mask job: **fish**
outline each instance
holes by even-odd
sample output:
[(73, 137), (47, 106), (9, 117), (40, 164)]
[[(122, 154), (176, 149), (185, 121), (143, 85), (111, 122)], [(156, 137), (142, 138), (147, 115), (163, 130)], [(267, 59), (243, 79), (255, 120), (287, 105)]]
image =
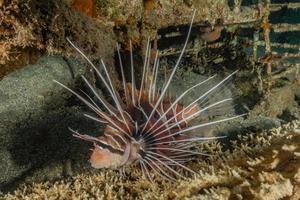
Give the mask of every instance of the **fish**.
[[(204, 130), (204, 128), (246, 116), (246, 114), (235, 115), (215, 120), (209, 120), (210, 116), (222, 114), (226, 115), (225, 108), (230, 107), (234, 99), (231, 97), (222, 97), (221, 92), (230, 80), (238, 73), (238, 69), (216, 83), (216, 75), (211, 76), (206, 79), (201, 81), (185, 90), (176, 98), (168, 93), (168, 89), (179, 65), (185, 51), (191, 32), (192, 26), (196, 12), (194, 12), (187, 36), (186, 40), (177, 61), (165, 83), (163, 86), (159, 86), (158, 81), (159, 61), (159, 51), (156, 52), (155, 58), (153, 66), (150, 66), (151, 52), (150, 40), (148, 39), (143, 67), (142, 79), (139, 88), (136, 84), (131, 42), (130, 41), (131, 80), (127, 81), (124, 74), (124, 70), (120, 53), (120, 47), (117, 43), (117, 50), (120, 63), (120, 68), (122, 80), (122, 88), (118, 90), (113, 84), (103, 60), (100, 61), (104, 70), (103, 75), (99, 70), (83, 52), (68, 38), (67, 39), (71, 46), (80, 53), (91, 66), (101, 80), (112, 99), (112, 103), (108, 102), (104, 97), (99, 94), (94, 86), (82, 75), (82, 79), (99, 102), (100, 105), (95, 102), (92, 97), (85, 93), (81, 95), (58, 81), (53, 80), (58, 84), (73, 94), (91, 109), (97, 116), (85, 115), (85, 116), (97, 122), (106, 124), (103, 132), (98, 136), (93, 136), (81, 133), (70, 128), (74, 137), (93, 143), (92, 153), (89, 160), (93, 168), (100, 169), (104, 168), (119, 169), (136, 164), (139, 165), (144, 177), (154, 183), (154, 175), (158, 176), (169, 181), (175, 181), (179, 178), (186, 178), (178, 169), (178, 167), (191, 174), (195, 175), (198, 173), (188, 167), (187, 163), (194, 159), (196, 155), (207, 156), (211, 155), (207, 153), (198, 151), (195, 148), (198, 143), (213, 140), (225, 138), (227, 136), (204, 136), (199, 132), (193, 133), (197, 130)], [(188, 104), (183, 103), (182, 99), (195, 89), (201, 87), (203, 92), (198, 97)], [(199, 116), (208, 120), (202, 123), (196, 124), (190, 123)]]

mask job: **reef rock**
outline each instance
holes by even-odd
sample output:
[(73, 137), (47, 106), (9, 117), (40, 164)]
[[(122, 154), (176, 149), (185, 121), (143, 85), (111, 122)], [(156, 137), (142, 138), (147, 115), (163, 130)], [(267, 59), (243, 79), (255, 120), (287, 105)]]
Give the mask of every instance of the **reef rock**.
[[(70, 59), (64, 59), (58, 56), (46, 56), (39, 59), (37, 63), (33, 65), (29, 65), (7, 76), (0, 81), (0, 155), (1, 159), (0, 166), (0, 190), (33, 172), (33, 169), (49, 164), (51, 160), (61, 161), (66, 159), (70, 153), (70, 149), (74, 144), (70, 142), (71, 134), (68, 134), (68, 125), (77, 124), (81, 115), (78, 107), (68, 105), (68, 108), (65, 107), (67, 103), (66, 100), (71, 95), (52, 81), (54, 79), (72, 87), (80, 74), (82, 74), (86, 71), (84, 65), (76, 63)], [(43, 174), (48, 177), (50, 169)], [(79, 128), (79, 125), (74, 126)]]

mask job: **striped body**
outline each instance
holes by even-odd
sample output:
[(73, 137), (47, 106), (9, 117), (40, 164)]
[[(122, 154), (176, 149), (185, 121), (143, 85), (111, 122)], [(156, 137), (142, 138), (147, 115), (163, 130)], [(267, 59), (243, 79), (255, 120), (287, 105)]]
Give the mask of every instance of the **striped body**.
[[(126, 121), (126, 123), (119, 122), (116, 118), (113, 118), (115, 124), (122, 129), (122, 132), (115, 128), (113, 124), (108, 124), (104, 130), (104, 134), (96, 139), (90, 136), (77, 134), (75, 136), (85, 140), (88, 140), (94, 142), (94, 149), (90, 159), (91, 164), (95, 168), (118, 168), (126, 164), (127, 165), (142, 158), (144, 158), (145, 152), (150, 151), (170, 157), (173, 153), (159, 148), (177, 148), (178, 145), (171, 143), (175, 141), (188, 138), (188, 134), (180, 134), (172, 136), (172, 134), (184, 129), (188, 126), (188, 121), (192, 120), (191, 115), (198, 111), (198, 107), (195, 105), (187, 109), (179, 103), (171, 108), (172, 102), (167, 98), (162, 101), (149, 121), (148, 125), (145, 128), (146, 121), (148, 120), (147, 116), (149, 116), (153, 109), (153, 105), (156, 105), (157, 99), (150, 103), (148, 98), (145, 94), (142, 98), (139, 106), (132, 104), (132, 100), (126, 102), (124, 109), (124, 114)], [(171, 110), (164, 116), (163, 120), (156, 123), (167, 110)], [(159, 139), (159, 143), (167, 143), (165, 144), (156, 144)], [(180, 157), (177, 151), (175, 156)], [(148, 148), (153, 148), (155, 149), (148, 150)], [(129, 130), (126, 125), (126, 124), (128, 124)], [(166, 128), (171, 127), (170, 130)]]
[[(159, 63), (158, 53), (157, 52), (153, 67), (150, 66), (150, 55), (151, 49), (149, 39), (147, 44), (146, 57), (144, 61), (141, 85), (137, 88), (135, 82), (132, 51), (130, 55), (131, 61), (131, 82), (125, 79), (121, 58), (118, 45), (118, 51), (120, 63), (123, 87), (120, 91), (117, 91), (113, 85), (103, 61), (101, 62), (106, 74), (101, 74), (100, 72), (81, 50), (78, 48), (68, 39), (69, 43), (87, 60), (103, 83), (113, 100), (113, 104), (107, 102), (87, 80), (84, 76), (82, 78), (100, 103), (102, 107), (84, 92), (85, 97), (75, 92), (66, 86), (56, 81), (60, 85), (75, 95), (91, 109), (97, 116), (85, 115), (95, 121), (106, 124), (104, 131), (97, 137), (90, 136), (86, 134), (81, 134), (71, 129), (76, 137), (93, 143), (94, 147), (90, 159), (92, 167), (97, 168), (118, 168), (135, 163), (139, 163), (144, 176), (148, 179), (153, 182), (151, 171), (165, 179), (175, 181), (177, 177), (184, 177), (176, 170), (176, 166), (194, 174), (197, 173), (187, 167), (186, 163), (195, 157), (195, 155), (203, 155), (207, 156), (208, 154), (194, 150), (196, 143), (214, 139), (222, 138), (225, 136), (213, 137), (204, 137), (201, 133), (202, 128), (237, 118), (244, 115), (238, 115), (217, 120), (209, 121), (216, 113), (221, 114), (227, 114), (225, 111), (231, 108), (232, 98), (223, 96), (222, 91), (236, 71), (217, 83), (212, 82), (216, 76), (212, 76), (194, 85), (186, 90), (175, 99), (171, 95), (167, 95), (168, 88), (177, 69), (186, 47), (191, 30), (192, 24), (191, 23), (186, 41), (177, 62), (163, 87), (159, 87), (157, 83), (157, 78)], [(187, 105), (183, 105), (182, 98), (199, 86), (203, 91), (197, 98)], [(206, 122), (195, 125), (190, 125), (191, 120), (199, 117), (206, 118)], [(190, 133), (195, 130), (201, 131), (195, 134)]]

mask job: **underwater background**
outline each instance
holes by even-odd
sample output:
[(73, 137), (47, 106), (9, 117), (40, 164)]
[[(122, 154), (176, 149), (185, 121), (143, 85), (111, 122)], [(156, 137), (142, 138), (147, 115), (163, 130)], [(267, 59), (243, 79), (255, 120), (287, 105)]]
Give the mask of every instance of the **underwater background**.
[[(237, 0), (110, 0), (0, 0), (0, 199), (284, 199), (300, 199), (300, 137), (299, 120), (300, 90), (299, 86), (300, 30), (300, 1), (268, 0), (255, 1)], [(68, 127), (97, 137), (103, 130), (104, 126), (83, 116), (83, 113), (91, 113), (89, 109), (73, 95), (52, 81), (56, 80), (77, 91), (87, 89), (80, 76), (84, 75), (99, 88), (109, 101), (109, 95), (87, 62), (67, 43), (66, 38), (70, 38), (97, 66), (101, 66), (101, 58), (105, 62), (114, 85), (121, 87), (120, 65), (117, 54), (116, 43), (120, 44), (126, 79), (130, 79), (129, 41), (132, 41), (134, 52), (135, 74), (137, 81), (141, 80), (147, 40), (149, 37), (152, 45), (151, 58), (160, 50), (159, 84), (164, 84), (165, 76), (169, 76), (183, 47), (194, 9), (196, 14), (187, 48), (180, 65), (170, 86), (170, 93), (177, 97), (189, 87), (216, 73), (219, 80), (236, 70), (240, 70), (233, 81), (233, 87), (224, 88), (225, 92), (235, 96), (236, 113), (248, 112), (247, 117), (234, 120), (217, 126), (202, 134), (208, 136), (227, 135), (227, 139), (200, 143), (198, 148), (214, 155), (209, 157), (201, 156), (187, 165), (200, 175), (171, 183), (156, 176), (156, 185), (142, 178), (140, 168), (133, 166), (126, 168), (125, 176), (120, 176), (118, 170), (105, 169), (97, 170), (93, 169), (88, 161), (90, 152), (90, 144), (74, 138)], [(220, 27), (220, 33), (211, 38), (204, 35), (207, 26), (215, 30)], [(195, 98), (199, 93), (196, 91), (189, 95), (187, 100)]]

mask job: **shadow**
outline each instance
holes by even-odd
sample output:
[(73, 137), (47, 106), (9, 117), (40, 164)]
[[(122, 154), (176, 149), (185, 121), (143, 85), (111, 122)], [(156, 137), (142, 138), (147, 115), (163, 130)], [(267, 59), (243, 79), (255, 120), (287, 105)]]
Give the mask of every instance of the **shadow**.
[(71, 96), (69, 101), (68, 101), (63, 105), (57, 105), (55, 97), (47, 102), (45, 102), (41, 114), (20, 122), (16, 125), (16, 129), (10, 132), (12, 140), (9, 144), (8, 149), (11, 155), (11, 158), (16, 165), (26, 168), (26, 169), (22, 174), (15, 177), (14, 179), (7, 183), (0, 185), (0, 190), (3, 192), (8, 192), (13, 190), (28, 177), (32, 176), (35, 171), (53, 163), (63, 162), (70, 159), (74, 163), (87, 162), (90, 144), (79, 140), (71, 135), (73, 134), (68, 129), (68, 127), (90, 135), (98, 135), (101, 131), (102, 125), (84, 117), (82, 113), (89, 113), (85, 108), (75, 97)]

